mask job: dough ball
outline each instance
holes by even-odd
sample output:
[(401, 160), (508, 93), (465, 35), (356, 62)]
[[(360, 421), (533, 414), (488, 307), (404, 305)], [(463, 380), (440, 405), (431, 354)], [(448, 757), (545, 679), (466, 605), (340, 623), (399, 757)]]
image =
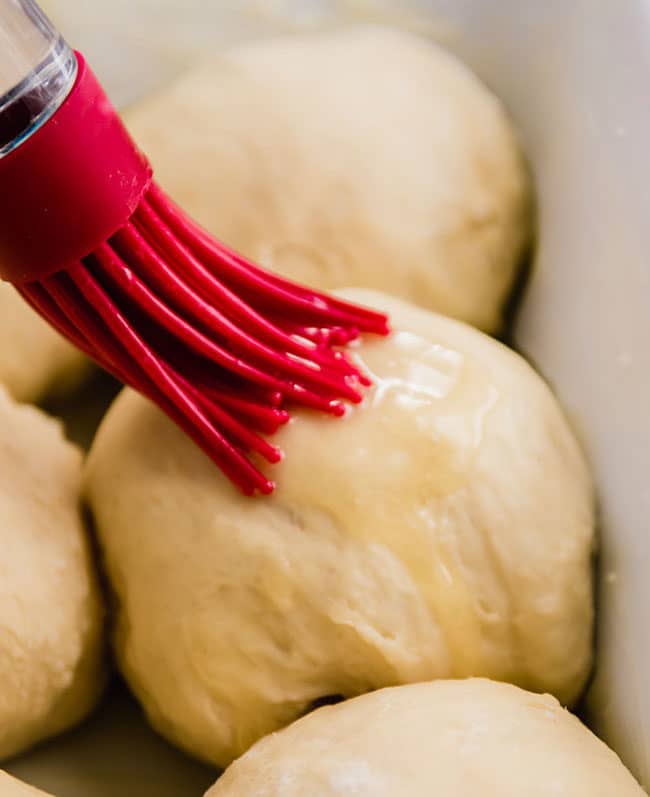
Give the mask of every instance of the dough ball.
[(386, 689), (334, 706), (324, 707), (282, 731), (257, 743), (207, 792), (206, 797), (421, 797), (552, 797), (641, 797), (645, 794), (615, 754), (551, 696), (529, 693), (513, 686), (480, 679), (461, 681), (440, 681)]
[(273, 40), (241, 47), (190, 74), (127, 113), (127, 123), (155, 167), (157, 179), (186, 210), (227, 243), (269, 268), (324, 289), (354, 286), (380, 289), (493, 332), (501, 323), (501, 313), (530, 234), (529, 182), (515, 135), (500, 103), (460, 61), (425, 38), (380, 27), (361, 27), (339, 32)]
[(0, 797), (50, 797), (43, 792), (11, 776), (7, 773), (0, 770)]
[(553, 693), (569, 704), (578, 696), (591, 666), (592, 618), (591, 558), (594, 524), (590, 478), (577, 445), (550, 390), (519, 356), (473, 328), (385, 296), (350, 290), (343, 295), (388, 311), (395, 331), (389, 339), (367, 338), (354, 353), (375, 382), (362, 408), (352, 408), (343, 420), (303, 411), (276, 436), (287, 457), (274, 471), (279, 487), (272, 498), (243, 498), (189, 439), (148, 402), (128, 390), (122, 393), (102, 424), (88, 460), (87, 487), (107, 568), (118, 602), (115, 645), (121, 668), (156, 728), (190, 752), (222, 766), (262, 736), (293, 721), (324, 695), (352, 696), (384, 686), (440, 678), (482, 675)]
[(102, 612), (79, 505), (82, 456), (78, 448), (64, 441), (59, 424), (32, 407), (16, 405), (0, 388), (0, 592), (0, 758), (6, 758), (77, 723), (94, 705), (103, 685)]
[(29, 307), (11, 285), (0, 281), (0, 383), (5, 385), (13, 397), (21, 401), (38, 401), (47, 396), (64, 394), (78, 385), (89, 368), (89, 361), (57, 333)]

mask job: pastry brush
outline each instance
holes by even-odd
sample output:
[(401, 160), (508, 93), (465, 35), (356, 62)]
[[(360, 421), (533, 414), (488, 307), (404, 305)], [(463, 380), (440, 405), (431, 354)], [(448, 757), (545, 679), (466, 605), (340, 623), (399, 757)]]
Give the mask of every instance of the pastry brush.
[(386, 316), (293, 283), (256, 265), (212, 237), (180, 209), (155, 182), (148, 161), (133, 142), (83, 56), (71, 49), (33, 0), (0, 0), (0, 278), (12, 282), (25, 300), (59, 332), (109, 372), (159, 405), (245, 494), (273, 492), (274, 484), (259, 468), (260, 457), (274, 464), (282, 453), (266, 439), (288, 420), (292, 405), (341, 416), (347, 401), (357, 403), (369, 381), (342, 351), (360, 333), (388, 334)]

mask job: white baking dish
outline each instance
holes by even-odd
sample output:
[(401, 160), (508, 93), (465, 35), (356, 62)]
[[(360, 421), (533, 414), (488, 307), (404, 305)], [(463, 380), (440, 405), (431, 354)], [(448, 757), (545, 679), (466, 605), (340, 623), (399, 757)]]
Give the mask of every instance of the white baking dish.
[[(365, 19), (419, 27), (459, 53), (507, 103), (523, 133), (536, 180), (539, 202), (539, 248), (531, 281), (516, 326), (516, 342), (555, 386), (583, 439), (597, 476), (602, 516), (597, 673), (586, 703), (589, 720), (647, 786), (650, 782), (650, 481), (650, 199), (648, 79), (650, 75), (650, 5), (642, 0), (576, 0), (572, 2), (523, 0), (365, 0), (253, 0), (50, 0), (44, 4), (71, 42), (90, 58), (117, 103), (124, 105), (182, 70), (186, 64), (228, 42), (294, 27), (313, 27)], [(179, 755), (148, 730), (130, 699), (119, 689), (97, 716), (79, 730), (13, 763), (11, 771), (61, 797), (163, 797), (200, 795), (215, 774)]]

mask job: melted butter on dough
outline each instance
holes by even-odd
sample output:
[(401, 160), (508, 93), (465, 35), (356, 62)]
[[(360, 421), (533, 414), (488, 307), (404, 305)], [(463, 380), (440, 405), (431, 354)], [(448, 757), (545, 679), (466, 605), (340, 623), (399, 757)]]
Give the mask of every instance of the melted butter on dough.
[[(459, 352), (411, 332), (396, 331), (388, 348), (380, 341), (366, 341), (359, 364), (373, 380), (374, 388), (367, 399), (370, 411), (352, 409), (343, 424), (333, 423), (327, 431), (328, 445), (323, 447), (320, 418), (310, 425), (304, 423), (297, 444), (301, 453), (290, 457), (279, 471), (279, 500), (299, 511), (302, 505), (327, 514), (332, 495), (347, 511), (336, 518), (346, 536), (387, 547), (407, 568), (427, 605), (446, 608), (434, 614), (448, 645), (452, 675), (461, 676), (483, 671), (479, 651), (466, 642), (480, 633), (472, 594), (445, 539), (444, 522), (439, 510), (440, 503), (463, 490), (481, 443), (486, 416), (498, 400), (499, 392), (479, 362), (466, 358)], [(303, 480), (299, 472), (306, 460), (303, 454), (319, 446), (319, 470), (325, 477)], [(378, 492), (395, 497), (388, 505), (378, 498)], [(372, 471), (373, 481), (364, 481), (364, 474)], [(347, 467), (337, 468), (343, 453)], [(368, 441), (369, 445), (355, 445), (356, 441)]]
[(186, 750), (223, 766), (263, 735), (292, 721), (323, 695), (351, 696), (383, 686), (438, 678), (482, 675), (553, 693), (569, 704), (578, 697), (591, 666), (592, 618), (591, 556), (594, 537), (593, 494), (583, 456), (550, 390), (519, 356), (470, 327), (380, 294), (348, 290), (346, 297), (388, 311), (395, 333), (387, 339), (365, 339), (353, 353), (375, 382), (362, 407), (352, 407), (342, 420), (302, 411), (275, 438), (287, 456), (274, 470), (278, 491), (269, 499), (245, 499), (171, 422), (145, 400), (126, 390), (105, 417), (88, 460), (87, 491), (119, 609), (115, 641), (120, 666), (156, 727)]

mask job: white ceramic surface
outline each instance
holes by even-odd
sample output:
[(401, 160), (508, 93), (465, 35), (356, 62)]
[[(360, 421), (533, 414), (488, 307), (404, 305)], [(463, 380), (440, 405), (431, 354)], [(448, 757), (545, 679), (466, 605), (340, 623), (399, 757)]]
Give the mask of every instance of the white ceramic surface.
[[(508, 104), (524, 135), (539, 194), (540, 242), (534, 272), (516, 327), (517, 342), (553, 384), (570, 413), (590, 455), (598, 481), (603, 521), (599, 598), (598, 670), (587, 702), (590, 720), (646, 785), (650, 785), (650, 694), (646, 674), (650, 669), (650, 545), (647, 526), (650, 513), (650, 365), (646, 347), (650, 341), (650, 186), (647, 149), (650, 141), (650, 105), (646, 96), (650, 65), (650, 4), (645, 0), (545, 0), (328, 0), (46, 0), (45, 6), (73, 44), (86, 52), (117, 103), (124, 105), (167, 80), (197, 58), (229, 42), (277, 31), (370, 19), (414, 27), (441, 38), (471, 64)], [(10, 767), (17, 775), (64, 797), (200, 796), (213, 774), (168, 748), (147, 729), (135, 705), (117, 687), (100, 713), (78, 731), (22, 758)]]

